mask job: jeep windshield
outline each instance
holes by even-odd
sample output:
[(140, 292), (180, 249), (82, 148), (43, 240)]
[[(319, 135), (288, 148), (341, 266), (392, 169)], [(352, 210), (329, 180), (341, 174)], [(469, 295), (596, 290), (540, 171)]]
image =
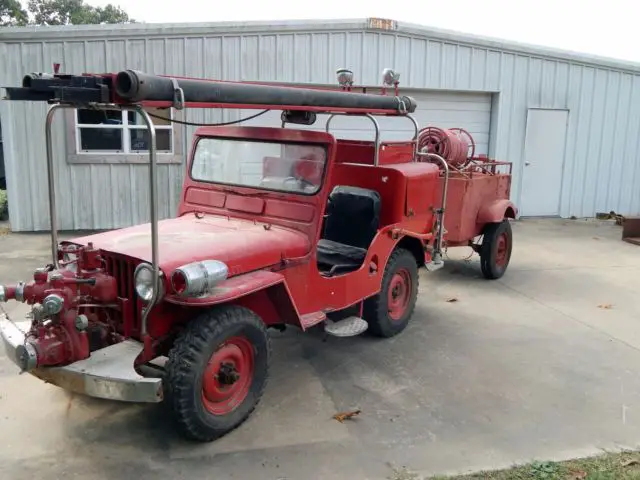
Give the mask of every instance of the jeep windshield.
[(316, 193), (321, 186), (326, 163), (327, 150), (325, 146), (314, 144), (273, 142), (248, 139), (204, 137), (197, 142), (190, 174), (194, 180), (211, 183), (255, 188), (311, 195)]

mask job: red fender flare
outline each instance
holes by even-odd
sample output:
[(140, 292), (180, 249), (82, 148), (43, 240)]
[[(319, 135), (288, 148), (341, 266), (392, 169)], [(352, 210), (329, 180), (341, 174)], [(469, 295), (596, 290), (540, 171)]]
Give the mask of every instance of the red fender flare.
[(500, 222), (505, 218), (516, 218), (518, 210), (511, 200), (503, 199), (500, 200), (495, 200), (489, 203), (482, 205), (478, 212), (476, 222), (479, 224), (495, 223)]

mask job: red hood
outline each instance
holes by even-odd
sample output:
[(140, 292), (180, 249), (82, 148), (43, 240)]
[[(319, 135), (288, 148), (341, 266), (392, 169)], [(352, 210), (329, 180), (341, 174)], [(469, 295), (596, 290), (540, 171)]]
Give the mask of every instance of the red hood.
[[(199, 219), (192, 215), (165, 220), (158, 222), (159, 236), (159, 267), (168, 273), (174, 269), (189, 262), (207, 259), (223, 260), (229, 267), (230, 276), (276, 264), (282, 259), (304, 256), (310, 250), (310, 244), (305, 234), (273, 225), (267, 231), (262, 224), (255, 224), (251, 221), (210, 216)], [(89, 242), (93, 242), (94, 247), (145, 261), (151, 262), (151, 246), (150, 223), (73, 239), (71, 242), (85, 245)]]

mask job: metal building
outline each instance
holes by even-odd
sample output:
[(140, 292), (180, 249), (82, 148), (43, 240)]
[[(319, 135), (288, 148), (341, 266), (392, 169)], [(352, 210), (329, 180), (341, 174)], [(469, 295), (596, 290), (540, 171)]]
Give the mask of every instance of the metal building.
[[(51, 71), (54, 61), (62, 64), (61, 71), (72, 73), (114, 71), (129, 68), (148, 72), (234, 80), (257, 80), (336, 85), (335, 70), (341, 66), (354, 70), (356, 84), (380, 86), (382, 68), (390, 67), (401, 73), (401, 89), (419, 100), (418, 122), (423, 126), (462, 127), (470, 131), (478, 143), (477, 152), (514, 162), (512, 197), (524, 216), (592, 216), (597, 212), (614, 210), (623, 214), (640, 214), (640, 64), (635, 64), (463, 35), (386, 20), (370, 19), (358, 21), (286, 22), (274, 23), (89, 26), (0, 28), (0, 86), (17, 86), (26, 72)], [(59, 224), (65, 230), (114, 228), (149, 221), (146, 156), (137, 150), (144, 147), (144, 132), (133, 115), (98, 120), (85, 110), (56, 118), (55, 141)], [(15, 231), (48, 230), (44, 130), (45, 105), (0, 102), (0, 110), (11, 224)], [(175, 215), (192, 129), (173, 124), (160, 127), (160, 217)], [(252, 112), (190, 110), (173, 114), (194, 122), (213, 122), (244, 117)], [(332, 130), (339, 136), (373, 138), (368, 123), (340, 117)], [(381, 122), (387, 139), (410, 138), (412, 127), (409, 121)], [(279, 125), (279, 117), (266, 115), (249, 122), (254, 125)], [(321, 121), (313, 128), (325, 128)]]

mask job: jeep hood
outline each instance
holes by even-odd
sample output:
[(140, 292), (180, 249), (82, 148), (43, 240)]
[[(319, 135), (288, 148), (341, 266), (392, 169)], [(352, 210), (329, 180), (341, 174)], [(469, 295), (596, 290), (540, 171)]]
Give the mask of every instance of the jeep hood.
[[(158, 223), (159, 239), (159, 267), (168, 274), (178, 267), (190, 262), (208, 259), (213, 259), (225, 262), (229, 268), (230, 275), (237, 275), (279, 263), (283, 259), (303, 256), (310, 251), (310, 242), (303, 233), (273, 225), (267, 230), (262, 224), (251, 221), (224, 217), (206, 216), (200, 219), (191, 214), (178, 218), (163, 220)], [(70, 240), (70, 242), (85, 245), (91, 241), (95, 248), (145, 261), (151, 262), (151, 234), (150, 223), (137, 226), (95, 234)]]

